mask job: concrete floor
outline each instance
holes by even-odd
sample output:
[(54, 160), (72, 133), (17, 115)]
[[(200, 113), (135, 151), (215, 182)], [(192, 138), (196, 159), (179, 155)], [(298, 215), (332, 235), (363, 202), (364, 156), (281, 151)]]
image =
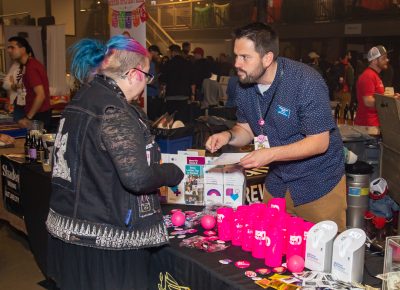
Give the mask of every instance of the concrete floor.
[(44, 288), (38, 285), (38, 282), (43, 281), (45, 278), (39, 269), (29, 248), (29, 244), (25, 235), (11, 227), (7, 222), (0, 220), (0, 289), (5, 290), (43, 290)]

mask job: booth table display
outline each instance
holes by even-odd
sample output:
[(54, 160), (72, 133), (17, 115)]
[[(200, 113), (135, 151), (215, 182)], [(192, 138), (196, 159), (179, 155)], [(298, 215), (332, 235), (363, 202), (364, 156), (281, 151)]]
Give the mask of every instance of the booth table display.
[[(195, 249), (180, 247), (179, 243), (183, 239), (173, 238), (170, 246), (165, 246), (154, 250), (149, 276), (151, 283), (151, 289), (258, 289), (262, 289), (252, 280), (244, 275), (245, 271), (265, 267), (263, 259), (254, 259), (250, 253), (243, 252), (239, 247), (231, 246), (222, 252), (208, 253)], [(50, 173), (45, 173), (40, 165), (19, 163), (10, 159), (20, 169), (20, 187), (21, 191), (20, 200), (28, 237), (33, 254), (40, 269), (46, 277), (47, 234), (45, 223), (49, 207), (49, 199), (51, 190), (50, 181)], [(366, 265), (374, 269), (368, 269), (376, 274), (382, 272), (383, 257), (366, 257)], [(172, 208), (180, 207), (186, 209), (201, 211), (201, 206), (163, 205), (163, 210), (168, 214)], [(238, 269), (232, 264), (238, 260), (248, 260), (251, 264), (248, 269)], [(260, 171), (258, 176), (255, 172), (246, 175), (251, 175), (254, 183), (264, 180), (265, 173)], [(379, 282), (365, 274), (364, 282), (371, 284)], [(220, 264), (218, 260), (230, 258), (234, 262), (227, 265)], [(254, 185), (255, 188), (262, 188), (262, 185)], [(198, 234), (202, 235), (202, 230), (199, 228)], [(7, 157), (2, 156), (2, 161)]]
[[(162, 289), (178, 289), (182, 290), (207, 289), (229, 290), (234, 289), (240, 290), (249, 289), (263, 289), (250, 278), (245, 275), (245, 271), (254, 271), (260, 268), (267, 268), (272, 269), (264, 265), (264, 259), (256, 259), (252, 257), (251, 253), (242, 251), (241, 247), (231, 246), (222, 251), (212, 253), (208, 253), (198, 249), (180, 247), (179, 243), (183, 240), (176, 236), (170, 240), (170, 246), (165, 246), (156, 250), (152, 256), (151, 265), (149, 276), (151, 283), (151, 290)], [(369, 275), (375, 275), (382, 273), (383, 265), (383, 257), (373, 255), (366, 251), (364, 275), (363, 283), (370, 285), (380, 284), (380, 280)], [(164, 205), (163, 208), (164, 213), (169, 214), (171, 209), (180, 208), (183, 210), (201, 210), (201, 208), (193, 206)], [(250, 262), (250, 266), (245, 269), (241, 269), (234, 266), (234, 262), (244, 260)], [(203, 235), (204, 230), (199, 226), (195, 226), (198, 232), (191, 234), (187, 234), (185, 238), (197, 235)], [(232, 262), (228, 264), (223, 264), (218, 261), (229, 258)], [(258, 274), (258, 277), (265, 278), (274, 274), (262, 275)], [(290, 275), (291, 273), (288, 271), (282, 274)], [(173, 231), (172, 227), (169, 232)]]

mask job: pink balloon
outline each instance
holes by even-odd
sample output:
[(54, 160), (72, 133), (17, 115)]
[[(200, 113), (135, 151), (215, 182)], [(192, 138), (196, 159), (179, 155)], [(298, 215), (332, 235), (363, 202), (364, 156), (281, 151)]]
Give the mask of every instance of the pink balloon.
[(216, 221), (214, 217), (210, 215), (206, 215), (202, 217), (200, 222), (201, 222), (202, 227), (207, 230), (209, 230), (215, 227), (216, 223)]
[(184, 225), (185, 221), (185, 215), (184, 213), (180, 211), (177, 211), (173, 213), (171, 217), (171, 221), (174, 226), (180, 226)]
[(304, 267), (304, 260), (301, 256), (297, 255), (294, 255), (290, 257), (287, 262), (287, 269), (293, 273), (298, 273), (303, 271)]

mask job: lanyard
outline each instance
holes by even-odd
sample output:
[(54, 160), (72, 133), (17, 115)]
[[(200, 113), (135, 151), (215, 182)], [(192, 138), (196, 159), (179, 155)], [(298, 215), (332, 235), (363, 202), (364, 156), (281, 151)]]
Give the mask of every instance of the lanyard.
[(263, 135), (263, 130), (265, 123), (266, 118), (268, 114), (274, 100), (279, 88), (280, 82), (282, 78), (283, 74), (283, 71), (281, 71), (278, 80), (278, 82), (272, 96), (267, 108), (266, 112), (265, 112), (264, 116), (262, 115), (261, 106), (259, 98), (257, 98), (258, 112), (259, 117), (258, 124), (260, 128), (260, 135)]

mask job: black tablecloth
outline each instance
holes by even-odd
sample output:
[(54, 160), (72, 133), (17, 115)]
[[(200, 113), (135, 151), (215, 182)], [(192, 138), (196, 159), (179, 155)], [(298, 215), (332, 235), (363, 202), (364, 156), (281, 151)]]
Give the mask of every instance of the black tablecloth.
[[(152, 281), (151, 289), (169, 289), (164, 287), (159, 288), (159, 283), (162, 287), (167, 279), (169, 284), (174, 285), (174, 280), (182, 288), (169, 288), (172, 289), (198, 289), (262, 289), (249, 278), (244, 275), (245, 271), (265, 267), (263, 260), (254, 259), (250, 253), (243, 252), (239, 247), (232, 246), (222, 252), (208, 253), (195, 249), (184, 248), (179, 246), (181, 239), (173, 238), (170, 245), (155, 250), (152, 261), (150, 276)], [(21, 195), (21, 203), (31, 249), (41, 271), (46, 275), (47, 235), (45, 223), (49, 207), (49, 199), (51, 190), (49, 173), (45, 173), (40, 165), (24, 164), (18, 164), (20, 171)], [(367, 251), (365, 263), (364, 283), (373, 285), (380, 282), (369, 274), (375, 275), (383, 272), (383, 256), (373, 256)], [(227, 265), (219, 264), (219, 260), (228, 258), (234, 261), (241, 260), (248, 260), (252, 265), (246, 269), (238, 269), (232, 263)], [(202, 207), (177, 205), (163, 205), (163, 210), (167, 213), (173, 208), (179, 207), (184, 209), (197, 210), (202, 210)], [(197, 234), (202, 234), (200, 227)]]
[(47, 231), (45, 225), (45, 223), (49, 209), (49, 204), (51, 188), (50, 177), (50, 173), (44, 172), (41, 165), (23, 165), (21, 168), (21, 203), (24, 215), (24, 218), (30, 244), (31, 250), (42, 273), (46, 274), (47, 246)]
[[(264, 259), (256, 259), (252, 257), (250, 253), (242, 251), (240, 247), (232, 246), (223, 251), (210, 253), (197, 249), (194, 249), (178, 246), (182, 240), (176, 237), (170, 240), (170, 246), (163, 247), (156, 251), (152, 258), (150, 278), (152, 282), (151, 289), (157, 290), (160, 284), (166, 289), (165, 285), (178, 285), (183, 288), (170, 288), (173, 289), (248, 289), (263, 289), (252, 281), (252, 279), (245, 276), (245, 271), (249, 270), (253, 271), (259, 268), (267, 268), (264, 263)], [(374, 255), (367, 251), (365, 258), (364, 278), (363, 283), (380, 287), (380, 280), (373, 276), (383, 272), (383, 257)], [(168, 205), (164, 205), (163, 209), (165, 213), (169, 213), (172, 208), (180, 208), (184, 210), (195, 210), (200, 211), (203, 207)], [(234, 266), (234, 263), (240, 260), (246, 260), (250, 262), (250, 267), (246, 269), (240, 269)], [(201, 226), (197, 226), (198, 232), (185, 236), (203, 235), (203, 230)], [(222, 259), (230, 259), (234, 262), (226, 265), (218, 262)], [(274, 273), (265, 276), (257, 275), (260, 277), (267, 277)], [(284, 274), (290, 274), (289, 270)]]

